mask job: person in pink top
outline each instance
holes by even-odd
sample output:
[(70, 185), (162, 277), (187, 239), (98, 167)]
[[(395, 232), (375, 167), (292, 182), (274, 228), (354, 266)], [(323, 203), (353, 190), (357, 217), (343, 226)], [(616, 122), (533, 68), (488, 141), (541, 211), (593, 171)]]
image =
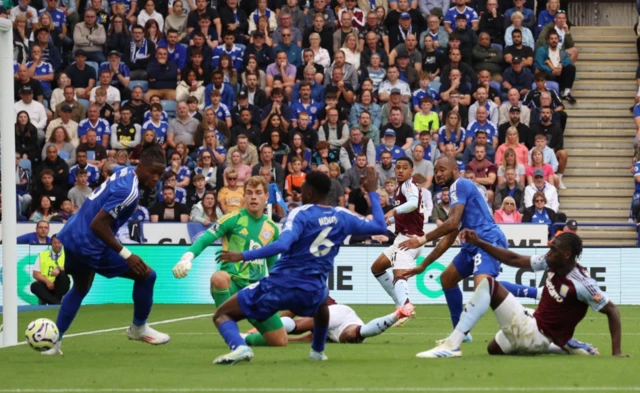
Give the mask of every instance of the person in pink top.
[(496, 210), (494, 214), (494, 221), (497, 223), (513, 224), (522, 222), (522, 216), (516, 208), (516, 202), (511, 196), (504, 198), (500, 209)]
[(499, 146), (496, 152), (495, 159), (496, 164), (499, 165), (501, 164), (504, 156), (505, 151), (510, 148), (514, 150), (516, 154), (517, 162), (521, 164), (526, 166), (528, 163), (528, 155), (529, 151), (527, 147), (523, 144), (519, 142), (519, 135), (518, 131), (516, 127), (509, 127), (507, 130), (505, 143)]
[(527, 183), (532, 185), (535, 172), (539, 171), (543, 172), (545, 181), (549, 182), (557, 188), (559, 184), (559, 177), (555, 173), (552, 166), (544, 162), (544, 156), (542, 150), (536, 147), (532, 151), (532, 164), (526, 168)]
[(244, 183), (251, 175), (252, 170), (251, 166), (244, 164), (242, 160), (242, 154), (238, 150), (231, 152), (231, 164), (225, 169), (224, 174), (225, 184), (226, 186), (226, 174), (229, 170), (234, 169), (236, 170), (238, 176), (237, 181), (238, 181), (237, 185), (241, 187)]

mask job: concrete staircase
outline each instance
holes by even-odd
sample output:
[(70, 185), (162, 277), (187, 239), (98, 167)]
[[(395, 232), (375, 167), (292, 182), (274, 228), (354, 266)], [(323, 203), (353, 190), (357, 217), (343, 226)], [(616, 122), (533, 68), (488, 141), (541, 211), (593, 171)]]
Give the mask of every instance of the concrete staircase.
[[(633, 143), (635, 127), (629, 108), (633, 103), (636, 90), (635, 75), (638, 59), (632, 27), (575, 27), (571, 29), (576, 45), (581, 50), (577, 66), (579, 80), (574, 85), (572, 93), (578, 102), (574, 107), (565, 102), (569, 118), (565, 134), (565, 146), (569, 155), (569, 163), (563, 179), (568, 189), (560, 191), (561, 211), (566, 212), (568, 219), (575, 219), (579, 222), (605, 222), (626, 223), (634, 187), (633, 178), (629, 169), (633, 152)], [(637, 245), (637, 234), (634, 227), (580, 227), (580, 233), (587, 245)]]

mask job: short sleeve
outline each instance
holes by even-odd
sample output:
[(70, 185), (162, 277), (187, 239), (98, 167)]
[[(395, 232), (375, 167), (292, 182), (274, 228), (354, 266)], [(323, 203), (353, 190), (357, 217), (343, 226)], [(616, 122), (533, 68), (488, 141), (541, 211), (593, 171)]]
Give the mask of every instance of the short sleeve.
[(640, 163), (636, 163), (634, 166), (634, 177), (640, 174)]
[(121, 211), (132, 205), (136, 205), (138, 201), (138, 188), (136, 183), (135, 185), (120, 183), (121, 184), (114, 183), (106, 187), (113, 187), (107, 199), (101, 208), (108, 212), (114, 219), (117, 218)]
[(607, 296), (599, 287), (596, 281), (589, 277), (584, 276), (580, 279), (571, 279), (576, 289), (577, 296), (579, 300), (589, 305), (596, 312), (600, 311), (609, 301)]
[(530, 260), (531, 268), (535, 271), (543, 271), (549, 268), (548, 267), (546, 260), (546, 254), (542, 255), (535, 255), (531, 256)]
[(470, 192), (469, 185), (475, 186), (469, 181), (456, 181), (450, 189), (450, 208), (451, 208), (457, 205), (465, 205)]
[(472, 16), (471, 21), (474, 22), (478, 21), (479, 19), (477, 12), (474, 10), (472, 14)]
[(289, 214), (282, 229), (281, 235), (283, 235), (288, 232), (293, 238), (298, 239), (303, 232), (304, 229), (302, 213), (304, 207), (298, 207), (289, 213)]

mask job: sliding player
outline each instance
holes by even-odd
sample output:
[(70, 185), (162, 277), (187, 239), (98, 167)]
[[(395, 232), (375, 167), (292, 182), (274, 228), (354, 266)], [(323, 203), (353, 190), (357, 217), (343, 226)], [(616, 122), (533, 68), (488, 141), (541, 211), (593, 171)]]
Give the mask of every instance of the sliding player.
[(153, 329), (146, 323), (153, 304), (153, 292), (157, 274), (138, 256), (133, 254), (116, 239), (115, 234), (120, 227), (127, 222), (136, 209), (139, 197), (138, 192), (139, 182), (152, 190), (164, 172), (165, 166), (165, 158), (161, 148), (150, 148), (143, 151), (137, 168), (127, 167), (116, 172), (90, 195), (77, 213), (70, 218), (58, 235), (59, 240), (64, 244), (66, 257), (65, 270), (73, 277), (73, 286), (63, 299), (56, 323), (60, 333), (60, 338), (54, 347), (42, 354), (49, 355), (62, 355), (61, 344), (64, 333), (68, 330), (90, 288), (96, 273), (108, 278), (120, 277), (133, 280), (133, 300), (134, 306), (133, 321), (126, 334), (129, 339), (142, 341), (154, 345), (163, 344), (169, 341), (169, 336)]
[[(192, 266), (192, 261), (202, 253), (204, 249), (220, 238), (223, 237), (222, 249), (240, 252), (259, 248), (268, 245), (279, 238), (279, 228), (264, 212), (269, 197), (268, 190), (268, 184), (262, 176), (254, 176), (246, 180), (244, 184), (245, 207), (222, 217), (197, 240), (187, 251), (173, 269), (174, 277), (181, 279), (187, 276)], [(276, 255), (266, 258), (261, 258), (241, 263), (231, 263), (219, 264), (218, 269), (211, 277), (211, 283), (210, 290), (215, 303), (218, 308), (229, 298), (240, 290), (264, 278), (277, 259)], [(252, 322), (262, 334), (251, 337), (249, 345), (287, 346), (287, 334), (277, 314), (274, 315), (262, 322)]]
[[(590, 345), (572, 339), (576, 326), (585, 316), (589, 305), (595, 311), (607, 315), (612, 344), (612, 356), (623, 356), (621, 350), (621, 324), (619, 312), (616, 307), (577, 261), (582, 253), (582, 241), (577, 234), (565, 232), (554, 238), (547, 254), (539, 256), (523, 256), (493, 245), (479, 238), (476, 232), (465, 229), (462, 234), (465, 241), (481, 249), (487, 254), (507, 265), (518, 268), (530, 268), (536, 271), (547, 271), (546, 280), (540, 304), (535, 311), (524, 308), (506, 289), (491, 276), (486, 276), (481, 279), (473, 296), (467, 304), (458, 324), (452, 334), (439, 346), (431, 350), (417, 354), (417, 357), (429, 358), (448, 357), (458, 357), (462, 356), (459, 346), (465, 336), (490, 307), (494, 310), (495, 315), (501, 329), (488, 346), (488, 352), (494, 355), (523, 353), (528, 354), (551, 353), (565, 353), (577, 355), (597, 355), (598, 351)], [(411, 273), (417, 273), (422, 269), (418, 267)]]
[[(436, 181), (439, 187), (449, 187), (450, 205), (448, 218), (443, 224), (424, 236), (414, 237), (400, 244), (400, 248), (406, 248), (415, 249), (437, 239), (442, 238), (422, 263), (425, 268), (441, 256), (455, 241), (460, 230), (466, 228), (473, 229), (479, 232), (482, 237), (492, 244), (506, 248), (508, 244), (504, 234), (495, 223), (483, 197), (473, 182), (461, 176), (455, 158), (443, 156), (436, 161), (435, 172)], [(459, 253), (445, 270), (440, 277), (441, 282), (454, 327), (457, 326), (463, 307), (463, 295), (458, 283), (463, 279), (473, 275), (476, 289), (482, 280), (488, 277), (494, 278), (499, 275), (500, 267), (500, 262), (476, 246), (468, 243), (463, 243)], [(504, 283), (512, 293), (528, 287)], [(467, 341), (472, 340), (469, 334)], [(531, 292), (536, 291), (531, 287)]]
[[(421, 255), (422, 247), (407, 250), (399, 248), (399, 244), (413, 236), (420, 236), (424, 235), (423, 229), (425, 218), (423, 214), (421, 193), (420, 188), (412, 179), (413, 167), (413, 161), (405, 156), (397, 159), (395, 166), (395, 174), (398, 186), (393, 197), (395, 207), (384, 216), (387, 222), (395, 221), (395, 231), (397, 235), (393, 245), (387, 248), (376, 260), (371, 267), (371, 271), (383, 288), (394, 301), (397, 309), (410, 302), (408, 295), (408, 286), (404, 274), (416, 265), (416, 259)], [(390, 267), (393, 271), (393, 275), (388, 271)], [(400, 323), (404, 322), (407, 318), (403, 318)]]
[[(412, 314), (414, 306), (409, 303), (399, 308), (393, 313), (373, 320), (365, 324), (351, 307), (336, 303), (334, 299), (328, 296), (329, 313), (328, 340), (337, 343), (352, 343), (359, 344), (364, 342), (365, 338), (372, 337), (382, 334), (396, 323), (402, 318), (408, 317)], [(289, 341), (312, 341), (313, 333), (307, 333), (313, 331), (314, 321), (312, 317), (304, 317), (293, 319), (287, 316), (282, 316), (281, 320), (288, 334), (300, 335), (306, 332), (307, 334), (300, 336), (289, 337)], [(254, 333), (246, 336), (245, 339), (250, 346), (251, 337), (260, 333)]]
[(240, 253), (228, 251), (219, 251), (219, 259), (225, 262), (233, 262), (256, 259), (281, 254), (269, 276), (239, 292), (217, 309), (213, 320), (232, 352), (214, 359), (214, 364), (233, 364), (239, 361), (247, 361), (253, 359), (253, 352), (239, 333), (237, 322), (247, 318), (262, 322), (280, 310), (291, 310), (294, 314), (314, 318), (312, 348), (309, 356), (310, 360), (328, 360), (323, 351), (327, 339), (329, 320), (327, 280), (340, 246), (346, 237), (352, 234), (379, 234), (387, 230), (378, 195), (375, 191), (377, 187), (377, 175), (373, 167), (367, 167), (364, 184), (370, 198), (373, 217), (372, 221), (361, 218), (343, 208), (328, 206), (327, 198), (331, 183), (328, 176), (316, 171), (309, 173), (302, 186), (302, 200), (305, 205), (295, 209), (289, 214), (279, 240), (265, 247)]

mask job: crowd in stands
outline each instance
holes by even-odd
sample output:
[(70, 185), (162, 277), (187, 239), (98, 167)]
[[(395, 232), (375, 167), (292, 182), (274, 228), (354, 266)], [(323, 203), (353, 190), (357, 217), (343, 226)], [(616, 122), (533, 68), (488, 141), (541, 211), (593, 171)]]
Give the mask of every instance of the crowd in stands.
[(136, 165), (142, 150), (159, 144), (166, 151), (167, 169), (157, 189), (142, 189), (136, 220), (159, 222), (197, 222), (209, 225), (219, 216), (243, 207), (243, 181), (255, 174), (269, 180), (274, 219), (280, 220), (301, 201), (300, 187), (309, 170), (325, 171), (332, 179), (329, 202), (367, 216), (369, 206), (359, 181), (367, 164), (377, 167), (385, 207), (396, 191), (393, 166), (398, 157), (412, 157), (416, 180), (428, 195), (430, 221), (440, 224), (447, 218), (449, 194), (434, 183), (434, 161), (443, 154), (457, 159), (460, 172), (477, 184), (498, 222), (564, 223), (558, 195), (568, 158), (562, 142), (567, 119), (565, 104), (576, 104), (571, 92), (578, 58), (567, 15), (558, 1), (506, 0), (411, 0), (209, 0), (110, 0), (4, 0), (0, 15), (14, 23), (14, 51), (16, 164), (20, 220), (65, 222), (120, 166)]

